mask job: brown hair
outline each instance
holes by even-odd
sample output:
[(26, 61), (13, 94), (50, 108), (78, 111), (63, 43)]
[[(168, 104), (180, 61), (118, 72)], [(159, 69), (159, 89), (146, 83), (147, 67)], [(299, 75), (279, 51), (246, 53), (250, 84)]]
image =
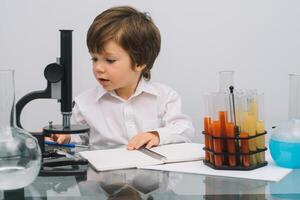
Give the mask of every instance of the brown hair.
[(147, 80), (150, 80), (151, 76), (150, 70), (152, 68), (156, 58), (159, 54), (161, 41), (159, 29), (154, 24), (150, 16), (145, 13), (140, 12), (133, 8), (128, 6), (122, 6), (120, 7), (114, 7), (106, 10), (96, 17), (90, 27), (87, 34), (87, 44), (89, 51), (95, 53), (95, 52), (99, 53), (104, 50), (104, 46), (109, 40), (113, 40), (119, 44), (130, 56), (133, 68), (137, 65), (147, 65), (142, 72), (142, 76)]

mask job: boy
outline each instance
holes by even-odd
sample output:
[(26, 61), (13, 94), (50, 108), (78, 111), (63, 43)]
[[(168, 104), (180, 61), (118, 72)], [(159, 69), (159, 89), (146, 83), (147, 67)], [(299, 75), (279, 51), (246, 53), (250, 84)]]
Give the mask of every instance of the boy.
[[(194, 128), (189, 118), (181, 113), (181, 103), (180, 98), (176, 92), (170, 88), (158, 83), (154, 83), (150, 81), (151, 75), (150, 71), (153, 66), (155, 60), (159, 53), (161, 40), (159, 31), (149, 16), (130, 7), (125, 6), (123, 7), (116, 7), (106, 10), (95, 18), (88, 31), (87, 36), (87, 45), (92, 58), (93, 66), (93, 74), (100, 85), (87, 91), (75, 98), (75, 106), (73, 112), (73, 116), (78, 123), (83, 123), (88, 124), (91, 129), (89, 141), (91, 145), (105, 145), (126, 144), (129, 150), (137, 149), (144, 145), (148, 148), (162, 144), (182, 142), (189, 142), (194, 134)], [(70, 136), (66, 135), (55, 135), (51, 138), (59, 143), (66, 143), (70, 141)]]

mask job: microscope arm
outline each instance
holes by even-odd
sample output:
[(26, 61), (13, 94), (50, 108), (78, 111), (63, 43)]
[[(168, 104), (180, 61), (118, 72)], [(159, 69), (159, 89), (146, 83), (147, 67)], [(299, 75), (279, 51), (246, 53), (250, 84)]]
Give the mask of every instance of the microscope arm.
[(18, 127), (23, 128), (20, 121), (20, 115), (22, 111), (26, 104), (33, 100), (38, 99), (46, 99), (51, 97), (51, 87), (49, 83), (48, 82), (47, 87), (45, 90), (36, 91), (29, 93), (24, 96), (17, 102), (16, 107), (16, 123)]
[(16, 107), (16, 123), (19, 128), (23, 128), (21, 122), (20, 123), (21, 113), (23, 109), (29, 102), (34, 100), (37, 99), (51, 99), (51, 98), (60, 100), (61, 96), (59, 92), (59, 94), (55, 91), (60, 91), (60, 83), (63, 76), (63, 70), (62, 66), (56, 63), (52, 63), (47, 66), (44, 71), (44, 75), (47, 80), (47, 86), (45, 90), (36, 91), (29, 93), (24, 96), (17, 102)]

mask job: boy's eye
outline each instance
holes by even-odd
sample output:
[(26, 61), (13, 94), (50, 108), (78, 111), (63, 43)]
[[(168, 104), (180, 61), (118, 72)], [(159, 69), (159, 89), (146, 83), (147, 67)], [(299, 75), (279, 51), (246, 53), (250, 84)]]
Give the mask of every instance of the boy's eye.
[(98, 59), (96, 57), (92, 57), (91, 59), (93, 62), (97, 62)]
[(106, 61), (111, 64), (115, 62), (117, 60), (108, 58), (107, 57)]

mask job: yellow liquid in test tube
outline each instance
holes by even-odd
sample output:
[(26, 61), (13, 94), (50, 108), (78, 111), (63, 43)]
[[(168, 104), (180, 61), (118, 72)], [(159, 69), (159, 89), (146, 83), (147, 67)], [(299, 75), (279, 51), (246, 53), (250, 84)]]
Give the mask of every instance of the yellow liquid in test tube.
[(252, 101), (248, 103), (248, 114), (254, 116), (255, 119), (255, 123), (257, 121), (258, 111), (258, 107), (256, 101)]
[[(246, 131), (249, 135), (250, 136), (255, 136), (256, 134), (256, 119), (254, 115), (249, 113), (250, 112), (244, 112), (244, 123), (245, 133)], [(257, 149), (256, 138), (252, 138), (254, 139), (249, 139), (249, 150), (252, 151), (256, 151)], [(250, 155), (250, 165), (256, 165), (257, 163), (256, 159), (256, 155), (254, 154), (252, 155)]]
[[(257, 145), (257, 148), (261, 149), (265, 148), (265, 135), (263, 135), (256, 138)], [(264, 122), (262, 121), (257, 121), (256, 126), (256, 132), (259, 134), (264, 132), (265, 131)], [(261, 153), (257, 154), (257, 162), (261, 163), (264, 162), (265, 162), (265, 152), (259, 152)]]

